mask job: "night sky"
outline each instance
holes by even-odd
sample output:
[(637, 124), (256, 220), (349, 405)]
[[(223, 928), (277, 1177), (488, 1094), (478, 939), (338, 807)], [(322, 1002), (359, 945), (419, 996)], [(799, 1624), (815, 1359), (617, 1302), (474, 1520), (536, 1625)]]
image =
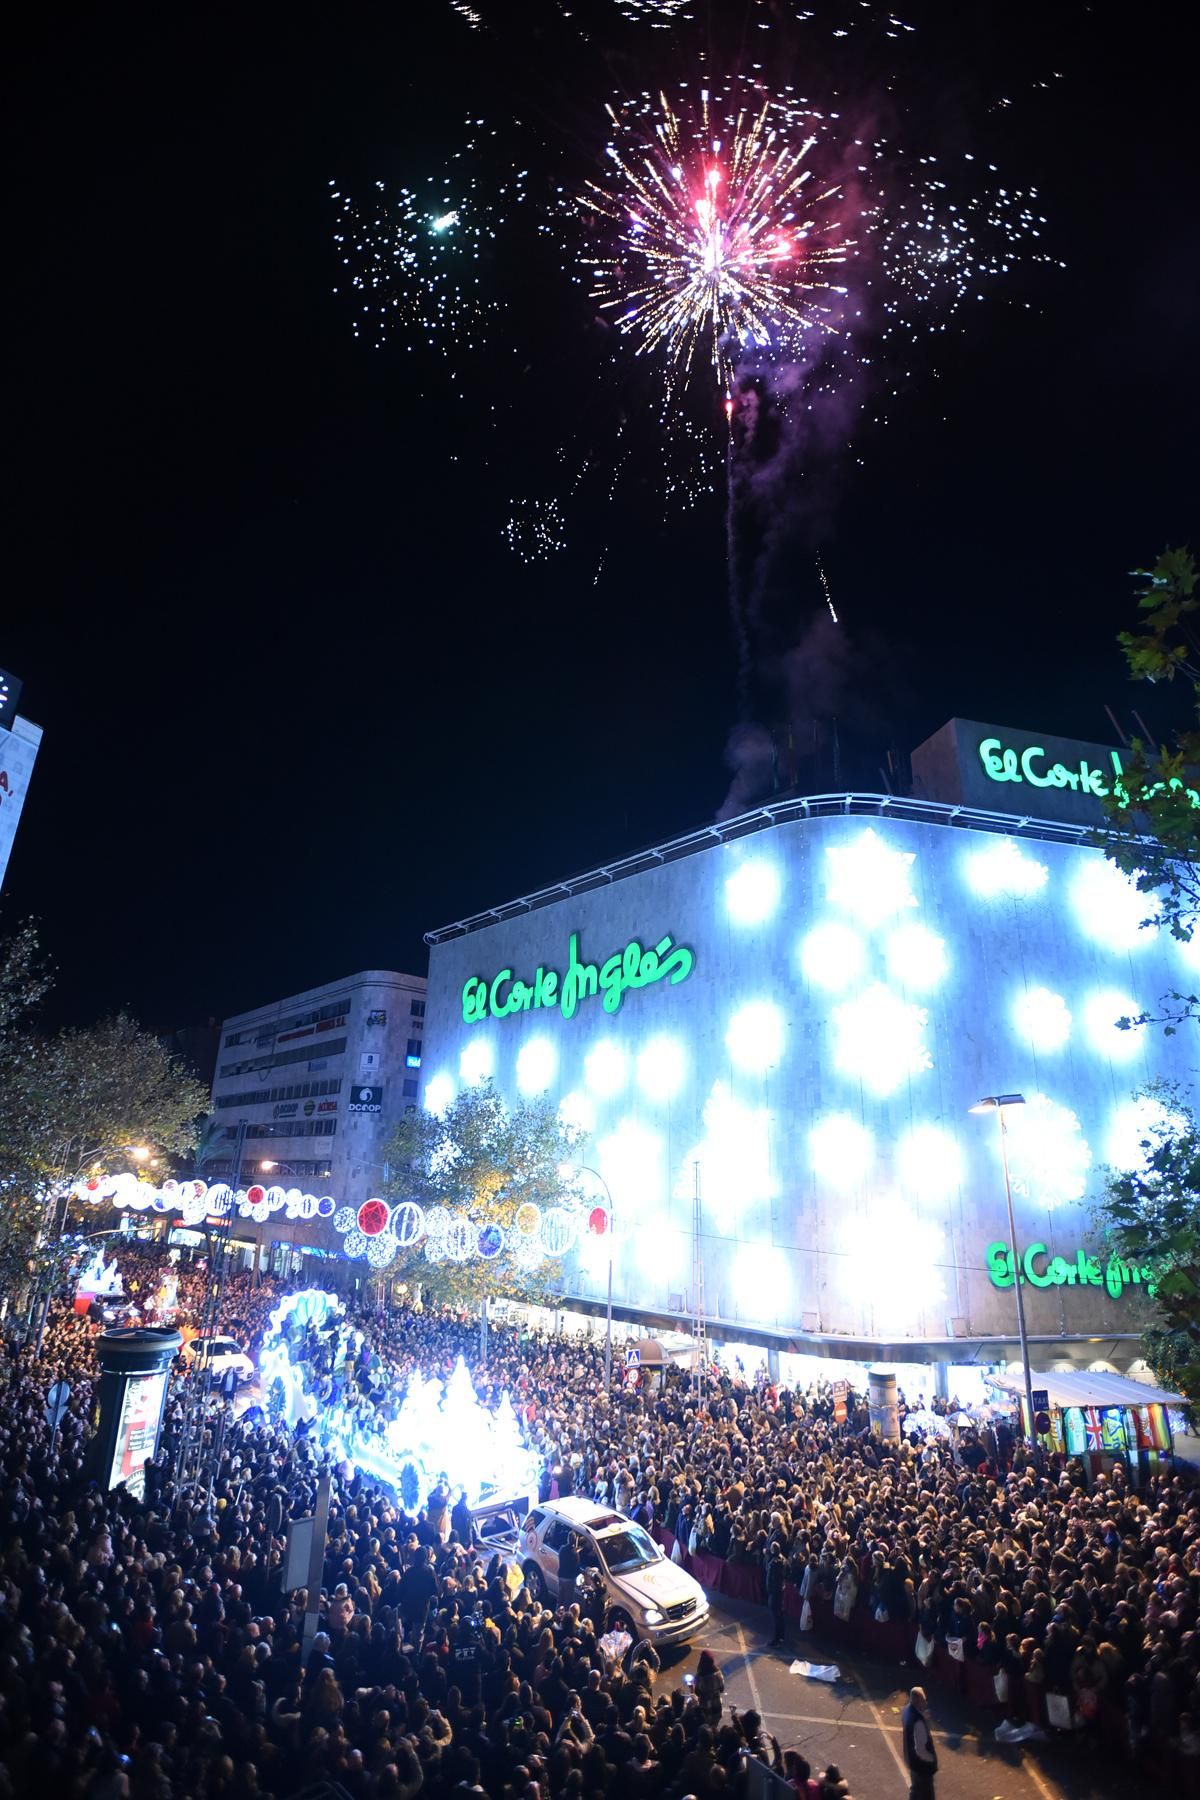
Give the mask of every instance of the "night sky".
[[(875, 105), (892, 52), (875, 32), (832, 43), (836, 8), (797, 28), (792, 6), (702, 4), (673, 32), (648, 31), (597, 0), (567, 16), (547, 0), (512, 8), (477, 0), (478, 30), (439, 0), (408, 5), (26, 11), (6, 111), (16, 148), (9, 249), (10, 576), (0, 662), (25, 680), (22, 711), (46, 732), (5, 888), (3, 926), (34, 913), (60, 972), (54, 1015), (77, 1021), (126, 1003), (157, 1029), (204, 1021), (368, 965), (423, 971), (422, 931), (712, 818), (729, 784), (723, 756), (736, 708), (720, 492), (687, 515), (663, 508), (658, 443), (639, 418), (646, 387), (599, 384), (596, 327), (534, 205), (486, 277), (507, 307), (487, 353), (449, 357), (401, 332), (381, 350), (353, 337), (329, 185), (357, 193), (440, 168), (469, 116), (494, 122), (496, 180), (523, 163), (531, 195), (580, 180), (604, 148), (602, 104), (613, 93), (747, 67)], [(1190, 168), (1194, 72), (1178, 7), (984, 6), (906, 10), (920, 28), (897, 54), (906, 139), (987, 150), (1016, 185), (1037, 185), (1058, 269), (1026, 262), (905, 367), (898, 397), (872, 395), (850, 449), (811, 473), (820, 505), (785, 545), (774, 576), (797, 638), (822, 606), (812, 559), (819, 548), (847, 635), (842, 698), (849, 760), (864, 785), (888, 744), (908, 749), (952, 714), (1104, 740), (1104, 704), (1139, 705), (1111, 639), (1130, 617), (1130, 570), (1195, 533), (1197, 235)], [(513, 495), (550, 493), (586, 455), (593, 472), (565, 507), (567, 548), (525, 567), (501, 536)], [(597, 474), (621, 417), (631, 457), (610, 505)]]

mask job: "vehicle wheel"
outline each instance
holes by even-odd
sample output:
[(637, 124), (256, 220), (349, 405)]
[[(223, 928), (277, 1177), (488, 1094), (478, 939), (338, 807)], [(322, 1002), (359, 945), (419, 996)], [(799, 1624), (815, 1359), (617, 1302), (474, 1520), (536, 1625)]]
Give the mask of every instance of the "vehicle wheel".
[(628, 1612), (622, 1608), (615, 1608), (609, 1611), (608, 1620), (608, 1631), (626, 1631), (635, 1644), (638, 1640), (638, 1633)]
[(540, 1568), (535, 1562), (529, 1561), (524, 1566), (523, 1572), (531, 1597), (538, 1605), (546, 1603), (547, 1593), (545, 1579)]

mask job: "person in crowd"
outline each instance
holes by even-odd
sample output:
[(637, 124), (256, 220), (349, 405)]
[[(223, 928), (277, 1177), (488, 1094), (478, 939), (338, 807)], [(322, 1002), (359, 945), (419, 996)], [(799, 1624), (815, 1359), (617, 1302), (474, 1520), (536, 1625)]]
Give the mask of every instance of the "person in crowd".
[(909, 1701), (902, 1715), (904, 1758), (910, 1777), (910, 1800), (934, 1800), (935, 1790), (934, 1781), (938, 1766), (938, 1760), (930, 1726), (928, 1698), (923, 1687), (915, 1686), (910, 1691)]

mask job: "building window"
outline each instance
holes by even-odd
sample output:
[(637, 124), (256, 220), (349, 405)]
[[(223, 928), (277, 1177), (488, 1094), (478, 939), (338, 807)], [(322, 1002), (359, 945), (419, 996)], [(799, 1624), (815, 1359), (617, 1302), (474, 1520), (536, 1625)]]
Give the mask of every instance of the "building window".
[(407, 1041), (407, 1055), (411, 1057), (415, 1056), (419, 1057), (422, 1050), (422, 1039), (419, 1037), (410, 1037)]
[(423, 1019), (425, 1015), (425, 1001), (415, 999), (411, 1002), (410, 1011), (411, 1017), (415, 1019)]
[(414, 1079), (406, 1079), (403, 1083), (403, 1096), (406, 1098), (415, 1098), (418, 1091), (418, 1082)]

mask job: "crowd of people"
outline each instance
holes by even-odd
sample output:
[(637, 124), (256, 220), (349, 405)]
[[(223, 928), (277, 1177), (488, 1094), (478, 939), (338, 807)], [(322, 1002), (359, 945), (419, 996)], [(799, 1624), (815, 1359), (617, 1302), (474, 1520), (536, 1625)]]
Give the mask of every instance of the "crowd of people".
[[(178, 1479), (186, 1410), (181, 1386), (168, 1399), (163, 1441), (140, 1494), (100, 1491), (86, 1471), (95, 1387), (94, 1324), (62, 1301), (53, 1306), (40, 1358), (14, 1335), (0, 1371), (0, 1797), (49, 1781), (86, 1800), (286, 1796), (327, 1777), (357, 1800), (407, 1800), (471, 1791), (523, 1800), (625, 1795), (706, 1800), (741, 1789), (748, 1753), (771, 1763), (805, 1800), (833, 1800), (849, 1791), (839, 1769), (810, 1770), (800, 1750), (774, 1744), (757, 1715), (728, 1706), (716, 1663), (703, 1657), (691, 1691), (643, 1649), (615, 1657), (602, 1644), (605, 1621), (580, 1602), (548, 1610), (496, 1559), (473, 1552), (469, 1520), (442, 1490), (406, 1511), (394, 1494), (327, 1458), (317, 1429), (300, 1432), (256, 1406), (217, 1431), (213, 1398), (213, 1487), (193, 1488)], [(1200, 1755), (1200, 1500), (1178, 1475), (1131, 1490), (1120, 1469), (1088, 1486), (1078, 1464), (1032, 1465), (1003, 1433), (955, 1444), (883, 1446), (872, 1440), (858, 1401), (839, 1425), (827, 1386), (801, 1394), (721, 1376), (700, 1406), (688, 1383), (604, 1394), (602, 1347), (493, 1327), (482, 1359), (477, 1325), (445, 1314), (400, 1310), (358, 1317), (369, 1354), (338, 1374), (341, 1407), (396, 1408), (410, 1372), (447, 1376), (462, 1355), (485, 1404), (508, 1392), (541, 1463), (541, 1498), (582, 1494), (624, 1510), (683, 1550), (758, 1568), (777, 1631), (785, 1630), (785, 1599), (909, 1623), (928, 1647), (951, 1644), (993, 1672), (999, 1717), (1009, 1681), (1064, 1695), (1085, 1732), (1116, 1727), (1134, 1756), (1169, 1745), (1185, 1760)], [(322, 1594), (283, 1590), (287, 1521), (310, 1513), (327, 1468), (334, 1480)], [(276, 1284), (243, 1276), (226, 1288), (225, 1315), (254, 1354), (281, 1293)], [(69, 1408), (53, 1441), (44, 1406), (49, 1382), (61, 1376), (71, 1384)], [(202, 1305), (203, 1273), (180, 1271), (180, 1322)], [(132, 1257), (126, 1281), (154, 1281), (156, 1250)], [(310, 1601), (321, 1630), (307, 1649), (303, 1629)]]

